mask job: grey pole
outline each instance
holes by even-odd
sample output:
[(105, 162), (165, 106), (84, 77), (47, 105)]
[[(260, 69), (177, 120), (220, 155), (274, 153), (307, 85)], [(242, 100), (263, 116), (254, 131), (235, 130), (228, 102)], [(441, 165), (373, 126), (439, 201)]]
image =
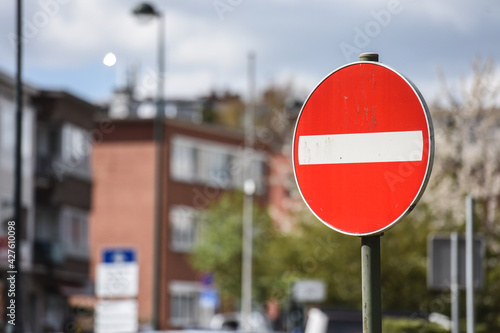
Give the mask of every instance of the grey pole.
[(362, 61), (367, 61), (378, 62), (379, 60), (379, 55), (376, 53), (366, 52), (368, 53), (363, 53), (359, 55), (359, 60)]
[(253, 230), (253, 197), (255, 192), (256, 186), (254, 179), (253, 164), (253, 148), (255, 139), (254, 134), (255, 92), (255, 55), (251, 52), (248, 57), (248, 85), (249, 93), (247, 105), (244, 118), (245, 141), (244, 162), (244, 194), (243, 219), (242, 252), (242, 275), (241, 279), (242, 283), (241, 312), (241, 328), (243, 332), (251, 332), (251, 328), (250, 321), (252, 301), (252, 276)]
[(474, 224), (474, 201), (473, 197), (469, 195), (466, 199), (466, 298), (467, 328), (467, 333), (475, 333), (475, 318), (474, 295)]
[(452, 324), (452, 328), (451, 333), (459, 333), (459, 300), (458, 261), (458, 233), (454, 231), (451, 235), (450, 243), (451, 249), (450, 261), (451, 261), (450, 265), (451, 277), (450, 275), (451, 293), (451, 308)]
[[(7, 293), (7, 305), (15, 304), (14, 312), (15, 318), (13, 321), (11, 317), (5, 317), (6, 327), (6, 332), (23, 332), (22, 314), (23, 316), (22, 301), (21, 266), (22, 216), (21, 212), (22, 208), (22, 133), (23, 95), (22, 72), (22, 0), (17, 0), (16, 27), (16, 83), (15, 96), (16, 100), (15, 129), (15, 142), (14, 163), (15, 167), (14, 174), (14, 194), (13, 192), (14, 215), (13, 219), (14, 225), (14, 244), (15, 258), (13, 264), (8, 266), (7, 273), (7, 278), (13, 278), (13, 284), (15, 287), (15, 293)], [(5, 312), (6, 314), (10, 314), (10, 310)]]
[(156, 181), (155, 188), (155, 239), (154, 244), (155, 250), (154, 257), (155, 261), (154, 265), (155, 269), (154, 276), (154, 290), (153, 319), (153, 324), (155, 329), (159, 329), (160, 323), (160, 295), (161, 265), (161, 241), (163, 216), (162, 211), (163, 201), (164, 165), (163, 161), (164, 157), (164, 102), (164, 83), (165, 61), (165, 21), (163, 13), (157, 11), (157, 16), (159, 20), (158, 43), (158, 75), (156, 105), (157, 108), (154, 123), (154, 139), (156, 143), (156, 159), (155, 177)]
[[(362, 272), (362, 302), (363, 324), (363, 333), (382, 333), (381, 306), (381, 292), (380, 269), (380, 239), (381, 235), (375, 235), (373, 236), (366, 236), (362, 237), (361, 256)], [(359, 61), (367, 61), (378, 62), (380, 56), (375, 53), (364, 53), (359, 56)]]
[(160, 294), (161, 264), (161, 247), (162, 224), (163, 216), (162, 212), (163, 204), (163, 188), (164, 178), (163, 174), (164, 144), (164, 100), (165, 102), (164, 89), (165, 57), (165, 19), (164, 14), (149, 3), (140, 3), (133, 11), (133, 15), (148, 17), (154, 17), (158, 19), (158, 45), (157, 74), (156, 111), (153, 128), (155, 147), (155, 184), (154, 221), (155, 234), (154, 245), (154, 271), (153, 284), (154, 288), (153, 299), (153, 316), (152, 323), (155, 329), (159, 329), (160, 316), (159, 312), (161, 295)]
[(382, 333), (381, 308), (381, 292), (380, 269), (380, 235), (362, 237), (361, 256), (362, 254), (362, 302), (363, 324), (363, 333)]

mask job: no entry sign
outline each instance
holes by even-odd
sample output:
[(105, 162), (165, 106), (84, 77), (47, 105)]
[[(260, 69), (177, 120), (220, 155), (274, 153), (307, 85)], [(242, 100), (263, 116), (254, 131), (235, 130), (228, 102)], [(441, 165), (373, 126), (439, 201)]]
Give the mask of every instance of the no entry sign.
[(429, 179), (433, 161), (434, 143), (431, 118), (424, 100), (414, 85), (395, 70), (377, 62), (356, 62), (339, 68), (326, 77), (313, 91), (306, 101), (298, 117), (293, 140), (293, 160), (295, 177), (301, 194), (308, 207), (324, 223), (334, 229), (345, 234), (361, 236), (380, 233), (394, 225), (414, 207), (422, 194)]

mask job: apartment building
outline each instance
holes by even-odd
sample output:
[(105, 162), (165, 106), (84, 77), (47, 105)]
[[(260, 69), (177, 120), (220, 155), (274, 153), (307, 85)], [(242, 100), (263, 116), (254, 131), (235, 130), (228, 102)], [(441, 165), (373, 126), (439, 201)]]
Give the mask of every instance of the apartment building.
[[(70, 299), (72, 295), (92, 293), (89, 277), (88, 218), (92, 181), (89, 156), (91, 152), (94, 119), (99, 111), (98, 107), (71, 94), (61, 91), (45, 91), (24, 85), (22, 144), (22, 225), (21, 242), (17, 247), (21, 258), (21, 274), (18, 291), (22, 307), (18, 311), (26, 332), (40, 332), (45, 330), (62, 331), (70, 318)], [(0, 266), (3, 274), (7, 267), (7, 222), (13, 219), (13, 212), (15, 112), (14, 79), (7, 75), (0, 73)], [(0, 279), (1, 301), (4, 305), (6, 295), (5, 278)]]
[(44, 327), (57, 330), (71, 324), (70, 300), (73, 295), (93, 294), (89, 278), (89, 260), (88, 219), (91, 203), (92, 174), (90, 163), (92, 144), (95, 138), (94, 121), (99, 112), (99, 108), (90, 103), (64, 91), (47, 91), (41, 90), (33, 100), (36, 108), (35, 182), (34, 186), (36, 210), (34, 237), (33, 275), (36, 282), (33, 284), (30, 303), (35, 307), (32, 317), (37, 327)]
[[(95, 268), (102, 260), (103, 252), (110, 249), (126, 248), (135, 251), (139, 270), (138, 315), (141, 326), (151, 326), (156, 319), (160, 329), (180, 328), (202, 326), (215, 311), (215, 307), (207, 309), (200, 306), (200, 297), (203, 291), (203, 275), (193, 270), (188, 261), (188, 256), (196, 239), (197, 225), (202, 222), (201, 213), (224, 192), (241, 188), (243, 177), (240, 167), (244, 161), (243, 132), (210, 125), (203, 125), (166, 118), (163, 123), (164, 135), (162, 155), (163, 163), (161, 189), (161, 217), (159, 225), (155, 224), (155, 169), (156, 161), (153, 119), (134, 119), (113, 120), (110, 130), (94, 148), (92, 158), (94, 181), (90, 222), (91, 256), (91, 274), (95, 278)], [(267, 201), (267, 167), (268, 153), (264, 150), (256, 150), (254, 156), (258, 197)]]
[[(15, 80), (4, 73), (0, 73), (0, 224), (0, 267), (1, 271), (0, 288), (0, 302), (2, 309), (6, 309), (7, 285), (6, 274), (8, 262), (8, 234), (7, 223), (14, 218), (14, 179), (15, 127), (16, 108), (15, 99)], [(38, 92), (32, 87), (25, 85), (23, 99), (23, 118), (22, 151), (21, 155), (22, 165), (21, 180), (22, 184), (21, 211), (21, 221), (15, 221), (21, 225), (22, 230), (20, 244), (16, 244), (16, 255), (21, 257), (20, 266), (23, 272), (22, 283), (28, 286), (32, 283), (32, 261), (34, 230), (35, 207), (33, 186), (34, 182), (33, 168), (34, 164), (33, 154), (34, 150), (34, 129), (35, 109), (31, 98)], [(0, 320), (0, 325), (4, 326), (5, 315), (1, 315)], [(25, 302), (28, 293), (24, 292), (20, 296)]]

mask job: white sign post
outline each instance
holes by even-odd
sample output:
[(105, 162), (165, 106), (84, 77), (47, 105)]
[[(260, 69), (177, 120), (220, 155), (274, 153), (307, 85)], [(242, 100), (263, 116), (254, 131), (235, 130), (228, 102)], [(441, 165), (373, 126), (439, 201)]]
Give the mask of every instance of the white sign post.
[(138, 315), (138, 306), (136, 300), (101, 300), (96, 304), (95, 329), (95, 333), (115, 333), (119, 332), (123, 333), (130, 332), (138, 332), (138, 323), (137, 319)]
[(129, 249), (107, 249), (103, 251), (103, 257), (102, 262), (97, 265), (96, 274), (96, 297), (102, 298), (96, 303), (95, 314), (95, 322), (94, 327), (96, 333), (132, 333), (138, 331), (138, 304), (136, 298), (138, 295), (138, 284), (139, 268), (137, 263), (135, 250)]
[(131, 263), (118, 263), (114, 264), (104, 263), (99, 264), (97, 268), (96, 281), (96, 293), (98, 297), (106, 298), (127, 297), (136, 297), (138, 294), (138, 265), (135, 261)]

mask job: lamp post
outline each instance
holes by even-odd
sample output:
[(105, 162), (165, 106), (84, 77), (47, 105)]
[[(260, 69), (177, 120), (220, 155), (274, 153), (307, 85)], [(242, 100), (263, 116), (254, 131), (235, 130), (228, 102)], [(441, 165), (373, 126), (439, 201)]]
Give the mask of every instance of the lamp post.
[(159, 307), (160, 297), (159, 293), (160, 279), (160, 260), (161, 248), (162, 210), (163, 168), (163, 136), (164, 100), (164, 82), (165, 60), (164, 16), (163, 14), (150, 4), (146, 3), (141, 3), (134, 8), (133, 14), (139, 17), (150, 18), (156, 18), (159, 20), (158, 43), (158, 62), (156, 108), (156, 113), (154, 123), (154, 139), (156, 146), (155, 194), (155, 230), (154, 253), (154, 288), (153, 293), (154, 297), (153, 310), (153, 325), (155, 329), (159, 329)]
[[(22, 216), (21, 212), (22, 208), (22, 120), (23, 98), (22, 69), (22, 12), (23, 4), (22, 0), (16, 0), (16, 72), (15, 95), (16, 102), (15, 125), (15, 144), (14, 163), (15, 167), (14, 174), (14, 189), (13, 193), (14, 209), (14, 242), (9, 244), (9, 249), (14, 249), (15, 257), (12, 263), (7, 270), (7, 280), (10, 281), (10, 288), (14, 287), (15, 292), (8, 292), (7, 303), (13, 309), (5, 312), (6, 316), (4, 319), (6, 324), (5, 329), (6, 333), (22, 332), (23, 328), (22, 315), (23, 314), (22, 301), (23, 294), (21, 280), (21, 266)], [(11, 313), (15, 317), (9, 317)]]
[(252, 300), (252, 270), (253, 248), (253, 205), (256, 188), (254, 166), (253, 152), (255, 141), (254, 125), (255, 107), (255, 55), (251, 52), (248, 56), (248, 84), (249, 96), (244, 118), (244, 129), (245, 133), (244, 144), (245, 148), (244, 153), (244, 182), (243, 187), (244, 193), (242, 247), (242, 262), (241, 317), (241, 328), (242, 332), (250, 332), (252, 329), (251, 322)]

